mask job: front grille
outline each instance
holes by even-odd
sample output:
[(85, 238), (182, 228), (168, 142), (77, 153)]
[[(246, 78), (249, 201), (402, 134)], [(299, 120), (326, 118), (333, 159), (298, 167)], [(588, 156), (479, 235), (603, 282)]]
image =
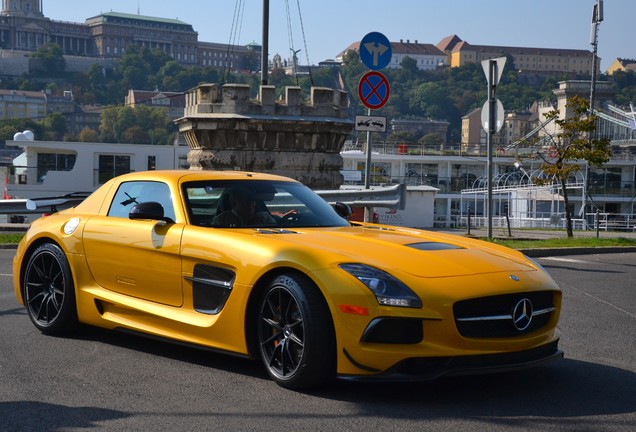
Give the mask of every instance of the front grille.
[[(453, 309), (456, 325), (459, 332), (463, 337), (472, 338), (500, 338), (513, 337), (539, 330), (548, 324), (555, 310), (553, 291), (542, 291), (544, 292), (517, 293), (472, 299), (460, 301), (454, 304)], [(513, 318), (516, 306), (525, 299), (530, 301), (532, 309), (532, 318), (527, 326), (518, 320), (516, 327)], [(522, 313), (523, 304), (519, 306), (518, 312)]]

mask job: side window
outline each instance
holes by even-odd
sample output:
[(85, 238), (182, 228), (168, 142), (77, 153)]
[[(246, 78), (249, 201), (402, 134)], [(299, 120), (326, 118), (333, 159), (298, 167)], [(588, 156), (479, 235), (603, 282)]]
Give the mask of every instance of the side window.
[(159, 182), (137, 181), (122, 183), (114, 197), (107, 216), (127, 218), (130, 211), (135, 204), (152, 201), (160, 203), (164, 209), (164, 216), (175, 220), (175, 215), (169, 187), (164, 183)]

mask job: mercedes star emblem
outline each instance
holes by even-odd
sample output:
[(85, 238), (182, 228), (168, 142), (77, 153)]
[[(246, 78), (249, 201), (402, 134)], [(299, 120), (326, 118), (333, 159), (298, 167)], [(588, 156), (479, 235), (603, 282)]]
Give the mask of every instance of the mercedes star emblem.
[(526, 330), (529, 326), (532, 320), (533, 314), (533, 306), (531, 301), (526, 298), (522, 298), (515, 306), (513, 310), (512, 317), (513, 323), (515, 327), (518, 331), (522, 331)]

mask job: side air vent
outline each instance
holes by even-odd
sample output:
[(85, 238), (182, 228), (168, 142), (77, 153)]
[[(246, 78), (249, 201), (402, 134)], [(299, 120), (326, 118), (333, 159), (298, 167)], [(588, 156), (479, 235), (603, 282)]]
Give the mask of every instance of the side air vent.
[(233, 285), (235, 276), (234, 272), (226, 269), (207, 265), (197, 264), (194, 269), (193, 277), (185, 277), (185, 279), (191, 281), (192, 285), (194, 309), (198, 312), (208, 314), (216, 314), (221, 311), (230, 295)]

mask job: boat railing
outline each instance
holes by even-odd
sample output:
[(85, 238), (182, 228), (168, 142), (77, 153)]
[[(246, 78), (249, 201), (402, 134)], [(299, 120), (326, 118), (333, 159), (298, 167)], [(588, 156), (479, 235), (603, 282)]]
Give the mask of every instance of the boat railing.
[[(408, 156), (453, 156), (476, 157), (487, 157), (487, 144), (483, 143), (455, 144), (424, 144), (412, 142), (390, 141), (371, 142), (372, 153), (385, 155)], [(493, 158), (511, 157), (516, 158), (529, 158), (536, 155), (538, 151), (549, 152), (550, 145), (527, 147), (506, 147), (502, 144), (493, 147)], [(626, 140), (612, 142), (612, 160), (636, 160), (636, 140), (624, 141)], [(346, 141), (341, 151), (358, 151), (366, 153), (366, 142), (358, 142)]]

